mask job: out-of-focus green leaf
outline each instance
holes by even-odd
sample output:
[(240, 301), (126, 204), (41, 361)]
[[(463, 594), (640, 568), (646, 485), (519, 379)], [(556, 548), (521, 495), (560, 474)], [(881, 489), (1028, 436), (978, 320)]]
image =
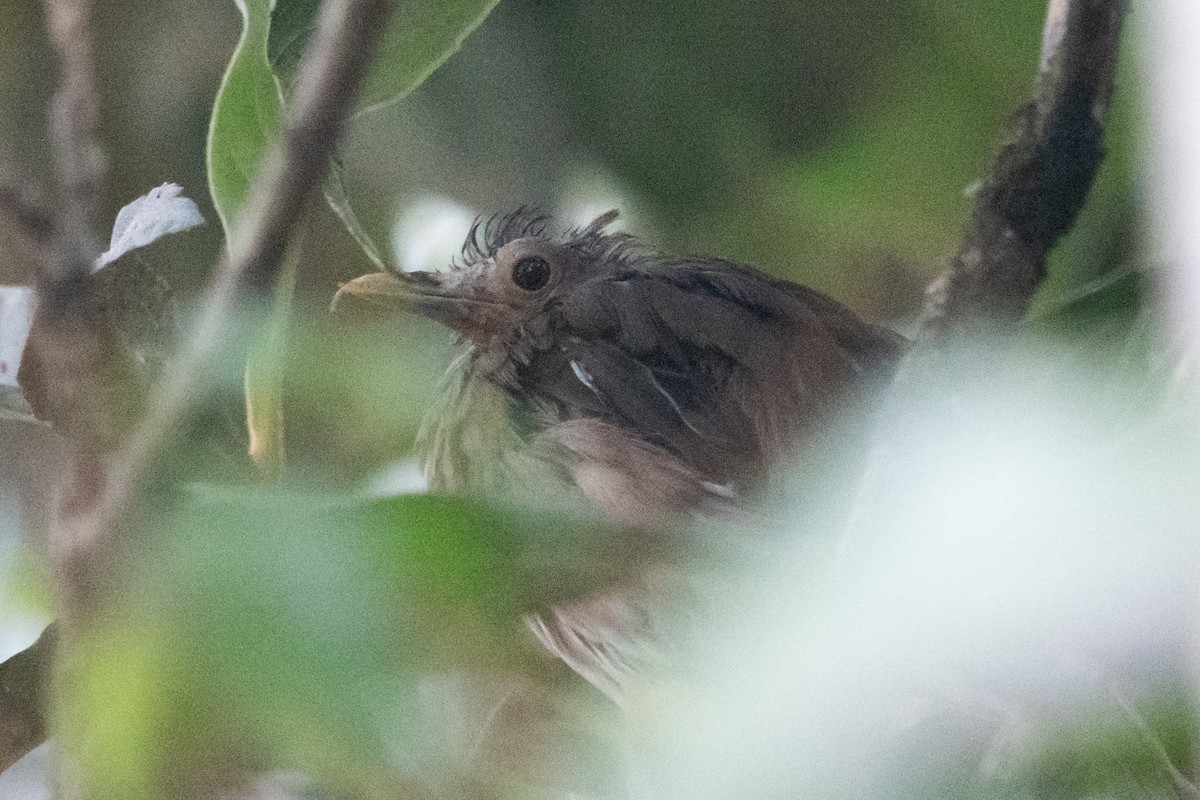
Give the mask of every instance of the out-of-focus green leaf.
[[(399, 5), (379, 46), (377, 56), (359, 97), (360, 113), (373, 110), (403, 99), (458, 50), (465, 38), (483, 22), (500, 0), (404, 0)], [(301, 52), (312, 32), (319, 3), (315, 0), (293, 0), (279, 3), (274, 11), (270, 41), (270, 57), (285, 85), (290, 84)]]
[(1171, 384), (1176, 378), (1178, 362), (1149, 300), (1148, 275), (1143, 271), (1129, 266), (1112, 270), (1070, 292), (1054, 303), (1034, 312), (1025, 325), (1026, 332), (1054, 341), (1057, 348), (1086, 363), (1099, 375), (1124, 376), (1109, 388), (1123, 387), (1126, 400), (1141, 400), (1134, 406), (1142, 413), (1161, 407)]
[(445, 741), (458, 710), (429, 703), (427, 678), (447, 674), (503, 675), (526, 656), (521, 610), (530, 603), (526, 547), (556, 532), (564, 542), (573, 541), (567, 528), (457, 498), (414, 495), (379, 501), (278, 491), (240, 491), (201, 489), (147, 528), (137, 555), (122, 578), (123, 596), (109, 602), (76, 637), (63, 674), (59, 720), (64, 746), (77, 758), (91, 796), (138, 798), (170, 796), (181, 783), (206, 780), (205, 770), (220, 764), (213, 777), (235, 779), (240, 768), (301, 770), (323, 784), (352, 788), (434, 778), (451, 780), (471, 759)]
[(1195, 695), (1190, 689), (1165, 682), (1142, 714), (1129, 704), (1124, 713), (1096, 713), (1079, 721), (1072, 735), (1048, 736), (1046, 749), (1025, 763), (1030, 784), (1038, 790), (1038, 796), (1063, 797), (1145, 797), (1173, 789), (1186, 795), (1186, 787), (1174, 781), (1195, 774), (1197, 736)]
[(268, 46), (273, 0), (235, 0), (243, 20), (242, 35), (232, 56), (213, 107), (207, 148), (209, 185), (214, 205), (225, 229), (227, 237), (250, 192), (263, 158), (269, 147), (280, 135), (283, 106), (280, 91), (268, 58)]
[(149, 531), (144, 554), (132, 567), (126, 594), (79, 637), (64, 687), (64, 740), (78, 750), (86, 777), (96, 796), (163, 797), (171, 784), (203, 778), (204, 762), (220, 763), (233, 780), (239, 767), (303, 764), (334, 780), (346, 780), (385, 761), (383, 732), (392, 726), (400, 685), (409, 665), (387, 628), (387, 599), (350, 524), (328, 503), (299, 496), (245, 496), (196, 499)]
[(417, 87), (435, 70), (460, 48), (466, 37), (481, 24), (500, 0), (408, 0), (401, 4), (390, 24), (380, 49), (383, 55), (375, 64), (360, 95), (360, 109), (370, 111), (402, 99)]
[(1073, 343), (1076, 349), (1089, 351), (1103, 359), (1112, 367), (1145, 371), (1158, 366), (1165, 348), (1146, 302), (1147, 289), (1146, 275), (1137, 269), (1125, 268), (1115, 270), (1083, 285), (1054, 305), (1033, 315), (1026, 326), (1032, 333), (1062, 337)]
[(287, 341), (290, 329), (291, 308), (295, 285), (296, 257), (294, 252), (288, 252), (273, 291), (273, 306), (260, 335), (250, 348), (243, 376), (247, 426), (249, 439), (248, 452), (265, 476), (276, 480), (283, 475), (285, 440), (283, 391)]

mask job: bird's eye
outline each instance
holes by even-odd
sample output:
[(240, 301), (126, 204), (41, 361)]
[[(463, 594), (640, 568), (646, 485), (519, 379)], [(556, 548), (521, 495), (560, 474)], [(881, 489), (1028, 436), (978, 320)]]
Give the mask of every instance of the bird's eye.
[(551, 275), (551, 267), (547, 260), (537, 256), (530, 256), (522, 259), (515, 264), (512, 270), (512, 280), (521, 289), (531, 292), (539, 290), (547, 284)]

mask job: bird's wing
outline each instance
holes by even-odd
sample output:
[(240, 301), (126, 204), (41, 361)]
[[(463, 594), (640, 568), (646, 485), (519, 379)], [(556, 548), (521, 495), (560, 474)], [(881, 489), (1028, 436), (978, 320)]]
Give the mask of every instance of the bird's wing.
[[(727, 484), (767, 466), (794, 444), (810, 424), (844, 405), (840, 395), (876, 373), (888, 373), (899, 352), (899, 337), (865, 324), (832, 300), (797, 285), (774, 280), (738, 265), (681, 263), (595, 278), (562, 295), (546, 348), (536, 351), (519, 377), (521, 398), (536, 398), (543, 412), (534, 445), (568, 468), (575, 484), (592, 503), (618, 522), (653, 529), (688, 511), (731, 513)], [(624, 586), (584, 602), (558, 606), (528, 621), (544, 646), (620, 704), (632, 678), (661, 657), (652, 611), (662, 599), (644, 586)]]
[[(814, 415), (832, 402), (825, 396), (883, 358), (893, 358), (885, 333), (865, 325), (832, 300), (797, 285), (778, 281), (738, 265), (680, 262), (652, 270), (639, 270), (592, 279), (562, 296), (555, 323), (554, 347), (536, 355), (525, 374), (523, 392), (543, 398), (556, 420), (598, 418), (673, 453), (711, 480), (724, 483), (783, 449), (790, 435), (789, 420)], [(764, 437), (781, 439), (776, 446), (763, 441)]]
[(622, 705), (630, 682), (655, 662), (655, 641), (643, 610), (630, 601), (635, 595), (630, 592), (615, 591), (574, 606), (553, 608), (547, 613), (527, 616), (525, 623), (547, 650), (618, 704)]

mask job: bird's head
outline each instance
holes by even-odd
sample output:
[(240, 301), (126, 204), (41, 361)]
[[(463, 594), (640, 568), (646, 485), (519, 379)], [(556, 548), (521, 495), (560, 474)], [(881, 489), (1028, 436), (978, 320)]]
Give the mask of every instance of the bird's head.
[(604, 214), (585, 227), (555, 237), (546, 233), (546, 218), (522, 210), (473, 225), (462, 250), (462, 256), (449, 270), (440, 272), (382, 272), (365, 275), (341, 286), (334, 301), (347, 294), (377, 305), (410, 311), (441, 322), (481, 347), (510, 342), (521, 328), (547, 311), (576, 284), (591, 277), (630, 266), (636, 260), (629, 235), (605, 232), (617, 215), (616, 210)]

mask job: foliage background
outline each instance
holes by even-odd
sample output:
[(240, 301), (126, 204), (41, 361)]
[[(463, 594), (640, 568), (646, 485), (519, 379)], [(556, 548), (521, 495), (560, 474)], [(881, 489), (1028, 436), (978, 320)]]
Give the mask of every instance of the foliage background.
[[(527, 203), (575, 220), (619, 204), (631, 228), (665, 251), (713, 254), (744, 261), (826, 290), (870, 318), (904, 325), (918, 306), (923, 288), (951, 254), (964, 222), (970, 185), (987, 165), (998, 135), (1032, 85), (1045, 7), (1038, 0), (819, 2), (667, 2), (553, 3), (505, 0), (464, 48), (407, 100), (355, 122), (345, 153), (348, 190), (358, 213), (375, 238), (387, 244), (397, 221), (443, 199), (485, 215)], [(168, 4), (136, 2), (98, 6), (105, 142), (110, 160), (104, 207), (110, 216), (124, 203), (165, 180), (180, 182), (214, 224), (158, 245), (152, 262), (185, 294), (201, 286), (221, 237), (205, 188), (203, 148), (211, 102), (239, 26), (233, 5), (181, 0)], [(290, 394), (292, 460), (338, 481), (359, 477), (406, 449), (429, 376), (445, 362), (440, 335), (418, 322), (401, 320), (392, 330), (422, 378), (399, 379), (415, 367), (367, 358), (321, 333), (297, 354), (320, 374), (331, 358), (345, 359), (347, 368), (394, 374), (397, 382), (382, 388), (394, 407), (381, 416), (341, 393), (356, 382), (306, 374)], [(1041, 302), (1047, 305), (1091, 278), (1130, 264), (1138, 243), (1134, 159), (1138, 99), (1134, 73), (1121, 69), (1107, 160), (1082, 222), (1055, 254)], [(47, 177), (43, 111), (52, 82), (37, 2), (5, 0), (0, 60), (0, 163), (23, 165)], [(307, 223), (297, 292), (315, 325), (336, 284), (369, 268), (332, 215), (321, 209)], [(304, 414), (311, 392), (347, 405), (347, 418), (367, 418), (362, 436)], [(21, 265), (12, 259), (0, 265), (0, 280), (20, 281)], [(0, 221), (0, 248), (14, 253), (13, 233)], [(1124, 55), (1132, 63), (1137, 26), (1131, 24)]]
[[(503, 0), (465, 47), (404, 101), (355, 120), (343, 151), (348, 192), (363, 223), (401, 265), (426, 267), (446, 259), (472, 216), (534, 204), (573, 224), (618, 205), (629, 228), (665, 251), (720, 255), (823, 289), (869, 318), (908, 329), (928, 281), (941, 270), (960, 238), (974, 180), (986, 168), (998, 137), (1032, 86), (1046, 5), (1040, 0), (908, 0), (817, 2)], [(166, 520), (130, 595), (90, 642), (82, 691), (147, 693), (178, 684), (230, 690), (221, 675), (250, 675), (250, 728), (260, 733), (281, 717), (296, 722), (273, 743), (282, 762), (305, 761), (353, 783), (357, 757), (374, 767), (376, 734), (412, 710), (370, 704), (416, 672), (406, 647), (448, 664), (481, 659), (422, 629), (405, 638), (392, 632), (395, 581), (414, 581), (409, 551), (387, 539), (388, 523), (452, 533), (480, 525), (477, 509), (402, 506), (347, 523), (330, 491), (386, 484), (379, 471), (406, 457), (438, 377), (455, 349), (444, 331), (423, 321), (326, 312), (336, 285), (372, 268), (337, 220), (322, 206), (311, 209), (302, 236), (286, 390), (289, 471), (285, 486), (307, 494), (306, 506), (285, 493), (252, 509), (226, 508)], [(173, 180), (198, 202), (210, 225), (157, 243), (144, 257), (188, 299), (196, 295), (224, 241), (205, 187), (204, 147), (212, 101), (239, 29), (234, 4), (209, 0), (133, 1), (97, 5), (104, 142), (109, 159), (104, 217), (153, 186)], [(1129, 318), (1143, 303), (1135, 275), (1154, 266), (1141, 230), (1138, 145), (1143, 119), (1136, 73), (1140, 26), (1130, 21), (1104, 165), (1082, 220), (1055, 253), (1035, 311), (1045, 328), (1126, 347)], [(24, 453), (20, 468), (0, 465), (0, 527), (7, 535), (1, 626), (13, 652), (29, 641), (51, 606), (38, 532), (57, 445), (45, 433), (0, 427), (0, 452)], [(29, 185), (50, 183), (44, 112), (54, 80), (36, 1), (0, 0), (0, 170), (23, 170), (1, 178)], [(493, 642), (506, 589), (526, 577), (495, 571), (497, 552), (472, 550), (465, 535), (422, 550), (414, 607), (438, 606), (460, 638)], [(149, 771), (146, 742), (164, 730), (186, 739), (185, 712), (209, 713), (205, 697), (186, 695), (98, 719), (125, 734), (108, 754), (114, 785)], [(1098, 749), (1066, 747), (1035, 762), (1043, 782), (1068, 797), (1091, 788), (1072, 760), (1092, 763)], [(240, 369), (228, 370), (211, 427), (237, 452)], [(168, 622), (187, 621), (215, 641), (232, 632), (229, 650), (192, 650), (144, 621), (149, 609)], [(16, 233), (0, 220), (0, 283), (24, 281)], [(1189, 758), (1188, 722), (1163, 711), (1171, 758)], [(1055, 314), (1086, 285), (1115, 277), (1104, 293), (1088, 293), (1065, 322)], [(385, 681), (322, 694), (344, 670)], [(1121, 751), (1136, 735), (1099, 724), (1094, 739)], [(295, 672), (276, 673), (289, 644), (314, 637), (317, 646), (295, 655)], [(436, 743), (413, 739), (410, 758), (437, 761)], [(452, 579), (454, 588), (427, 598), (427, 576)], [(171, 585), (188, 587), (173, 604), (154, 592)], [(1093, 376), (1068, 384), (1084, 396), (1096, 388)], [(1119, 324), (1108, 340), (1093, 335), (1115, 316)], [(345, 530), (361, 533), (351, 547), (338, 544)], [(219, 604), (195, 600), (220, 586)], [(324, 752), (330, 735), (348, 749)], [(133, 676), (113, 690), (112, 676)], [(349, 664), (328, 655), (352, 652)], [(311, 538), (294, 535), (307, 521)]]

